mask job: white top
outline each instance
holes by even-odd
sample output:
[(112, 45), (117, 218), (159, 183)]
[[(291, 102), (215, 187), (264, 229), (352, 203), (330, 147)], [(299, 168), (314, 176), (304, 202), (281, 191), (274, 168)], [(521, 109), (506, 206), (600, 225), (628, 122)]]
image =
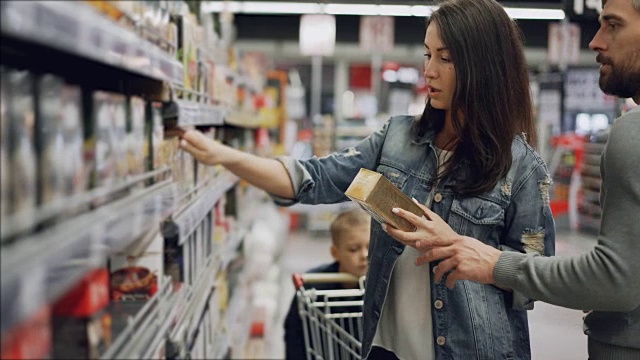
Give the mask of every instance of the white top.
[[(423, 253), (410, 246), (405, 246), (404, 250), (398, 259), (392, 272), (387, 294), (373, 341), (373, 345), (381, 347), (393, 352), (400, 359), (418, 359), (431, 360), (435, 359), (431, 306), (432, 307), (429, 264), (424, 264), (419, 267), (415, 265), (415, 259)], [(451, 151), (436, 149), (438, 157), (438, 164), (442, 164), (452, 155)], [(436, 186), (434, 186), (426, 205), (430, 206)], [(444, 167), (438, 166), (439, 174), (443, 171)]]

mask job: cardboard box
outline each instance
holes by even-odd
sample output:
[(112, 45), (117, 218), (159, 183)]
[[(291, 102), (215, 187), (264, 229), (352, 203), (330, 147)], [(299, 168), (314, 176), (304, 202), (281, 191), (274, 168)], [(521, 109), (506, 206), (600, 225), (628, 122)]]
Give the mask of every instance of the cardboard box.
[(38, 94), (37, 129), (37, 140), (39, 160), (39, 204), (45, 204), (67, 196), (75, 195), (84, 191), (88, 188), (88, 172), (85, 168), (83, 156), (83, 128), (81, 94), (79, 86), (65, 84), (63, 79), (55, 75), (45, 74), (39, 78), (37, 90)]
[(349, 198), (357, 203), (373, 217), (377, 221), (382, 224), (386, 223), (401, 230), (408, 231), (412, 231), (416, 228), (410, 223), (404, 219), (392, 213), (392, 208), (397, 207), (411, 212), (419, 216), (423, 216), (424, 214), (421, 208), (416, 204), (405, 194), (381, 174), (376, 172), (365, 169), (360, 170), (345, 193)]
[(145, 156), (148, 151), (146, 147), (150, 144), (145, 141), (145, 103), (142, 98), (135, 96), (131, 96), (129, 99), (129, 119), (127, 129), (127, 147), (128, 175), (142, 175), (146, 170)]
[(7, 112), (8, 87), (6, 83), (6, 78), (7, 72), (5, 68), (0, 66), (0, 219), (4, 219), (8, 213), (9, 201), (8, 202), (9, 191), (9, 159), (8, 146), (7, 146), (9, 139), (9, 122)]
[(10, 186), (9, 195), (9, 213), (25, 216), (33, 211), (36, 205), (37, 191), (37, 157), (35, 145), (35, 104), (33, 75), (26, 71), (13, 70), (8, 72), (7, 76), (9, 95), (7, 100), (9, 123), (8, 153), (9, 163), (9, 182)]

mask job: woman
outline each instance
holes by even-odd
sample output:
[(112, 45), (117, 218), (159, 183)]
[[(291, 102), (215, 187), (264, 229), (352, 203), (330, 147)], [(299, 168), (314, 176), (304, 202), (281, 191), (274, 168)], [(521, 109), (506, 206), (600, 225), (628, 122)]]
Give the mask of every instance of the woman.
[[(554, 222), (550, 211), (548, 190), (550, 179), (545, 165), (528, 143), (535, 143), (535, 131), (527, 72), (519, 30), (497, 2), (490, 0), (451, 0), (443, 2), (426, 22), (424, 75), (430, 90), (426, 107), (421, 118), (405, 116), (393, 117), (380, 129), (352, 148), (321, 158), (298, 161), (288, 157), (264, 159), (223, 146), (193, 131), (184, 133), (181, 146), (205, 164), (221, 164), (242, 178), (272, 194), (282, 206), (297, 202), (314, 204), (347, 201), (344, 192), (361, 167), (383, 174), (399, 188), (438, 215), (458, 234), (470, 236), (505, 251), (531, 252), (552, 255), (554, 251)], [(526, 310), (531, 302), (518, 295), (492, 286), (466, 281), (451, 289), (430, 279), (434, 264), (416, 265), (416, 260), (422, 253), (415, 249), (415, 239), (399, 243), (374, 222), (372, 226), (364, 309), (362, 358), (443, 359), (530, 359), (530, 351)]]

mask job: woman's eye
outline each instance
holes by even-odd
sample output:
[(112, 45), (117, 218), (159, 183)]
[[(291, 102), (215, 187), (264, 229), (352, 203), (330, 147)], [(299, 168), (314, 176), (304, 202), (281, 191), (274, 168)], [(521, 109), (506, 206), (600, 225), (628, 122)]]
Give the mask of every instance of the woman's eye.
[(446, 63), (450, 62), (450, 59), (445, 57), (442, 57), (441, 60)]
[(432, 58), (431, 57), (431, 54), (425, 53), (424, 56), (428, 59)]

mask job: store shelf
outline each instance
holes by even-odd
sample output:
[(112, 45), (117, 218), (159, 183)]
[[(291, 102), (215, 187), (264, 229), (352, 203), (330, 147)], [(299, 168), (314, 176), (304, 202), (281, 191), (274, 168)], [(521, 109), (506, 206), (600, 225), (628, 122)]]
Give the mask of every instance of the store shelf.
[(215, 257), (212, 257), (207, 260), (204, 270), (200, 272), (199, 277), (192, 286), (185, 284), (182, 285), (186, 294), (185, 299), (180, 306), (184, 308), (181, 315), (176, 322), (176, 326), (170, 329), (169, 340), (178, 350), (179, 355), (184, 356), (190, 347), (195, 335), (199, 321), (204, 311), (215, 284), (216, 277), (220, 268), (220, 260)]
[(231, 188), (237, 183), (238, 178), (229, 171), (223, 171), (208, 183), (204, 188), (204, 192), (200, 194), (178, 214), (173, 218), (174, 222), (179, 226), (180, 232), (180, 244), (182, 244), (201, 222), (204, 217), (210, 212), (217, 201)]
[(142, 39), (135, 33), (119, 26), (87, 5), (73, 1), (2, 1), (1, 23), (2, 35), (54, 48), (64, 52), (126, 70), (157, 80), (178, 84), (183, 84), (183, 66), (170, 55), (151, 43)]
[(245, 111), (235, 111), (227, 114), (224, 120), (225, 124), (231, 125), (243, 128), (253, 129), (261, 127), (262, 125), (260, 117), (257, 113), (253, 112)]
[(178, 110), (178, 126), (223, 125), (228, 111), (222, 106), (183, 100), (175, 100)]
[[(179, 293), (172, 293), (172, 285), (170, 277), (166, 276), (160, 280), (161, 284), (159, 291), (150, 299), (144, 303), (140, 301), (130, 302), (115, 302), (110, 305), (109, 310), (115, 315), (125, 315), (125, 319), (121, 319), (122, 324), (114, 324), (115, 333), (113, 333), (115, 341), (101, 357), (103, 359), (146, 359), (153, 358), (157, 349), (163, 345), (171, 324), (175, 320), (176, 314), (177, 302), (182, 300)], [(128, 307), (128, 311), (123, 309)]]
[(163, 216), (173, 211), (176, 194), (176, 186), (168, 181), (132, 194), (128, 197), (56, 225), (40, 233), (25, 237), (13, 245), (4, 246), (0, 255), (2, 275), (1, 292), (2, 306), (1, 310), (3, 331), (23, 320), (42, 304), (50, 303), (63, 294), (83, 276), (90, 269), (103, 265), (107, 255), (123, 248), (155, 227)]

